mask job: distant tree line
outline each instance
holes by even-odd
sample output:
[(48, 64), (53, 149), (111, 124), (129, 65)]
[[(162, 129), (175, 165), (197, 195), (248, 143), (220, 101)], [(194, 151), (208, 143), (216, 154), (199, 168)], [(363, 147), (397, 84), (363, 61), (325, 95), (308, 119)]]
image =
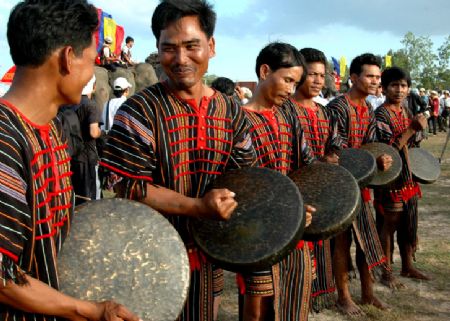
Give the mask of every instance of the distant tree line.
[[(437, 53), (433, 49), (433, 43), (429, 36), (423, 36), (417, 37), (411, 32), (407, 32), (401, 42), (404, 47), (396, 51), (390, 50), (386, 54), (392, 56), (392, 65), (400, 67), (406, 70), (410, 73), (414, 86), (419, 87), (423, 87), (427, 89), (450, 89), (450, 35), (446, 38), (442, 44), (437, 50)], [(384, 58), (382, 63), (385, 65)]]

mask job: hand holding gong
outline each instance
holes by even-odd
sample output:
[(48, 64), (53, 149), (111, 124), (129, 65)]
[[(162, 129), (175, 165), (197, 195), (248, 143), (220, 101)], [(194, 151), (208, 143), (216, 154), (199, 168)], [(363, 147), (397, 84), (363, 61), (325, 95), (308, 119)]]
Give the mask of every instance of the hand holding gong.
[(234, 198), (236, 194), (225, 188), (222, 189), (213, 189), (206, 193), (203, 198), (199, 199), (199, 212), (200, 218), (214, 219), (219, 220), (228, 220), (233, 212), (236, 208), (238, 204)]
[(393, 160), (391, 156), (387, 154), (381, 154), (377, 159), (377, 165), (379, 170), (383, 171), (387, 171), (392, 165)]

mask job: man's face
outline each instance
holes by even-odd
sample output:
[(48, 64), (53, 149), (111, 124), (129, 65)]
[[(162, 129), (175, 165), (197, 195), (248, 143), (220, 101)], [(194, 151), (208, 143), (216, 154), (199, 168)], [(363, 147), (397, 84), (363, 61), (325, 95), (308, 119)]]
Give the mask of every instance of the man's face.
[(409, 88), (406, 80), (396, 80), (398, 81), (393, 81), (387, 86), (385, 91), (386, 97), (388, 101), (395, 104), (399, 104), (403, 102), (403, 101), (407, 96)]
[(279, 69), (274, 72), (270, 71), (270, 69), (265, 77), (263, 89), (263, 94), (266, 100), (272, 103), (272, 105), (281, 106), (285, 100), (289, 98), (295, 90), (301, 78), (303, 72), (303, 68), (299, 66)]
[(307, 77), (303, 83), (298, 89), (304, 97), (309, 99), (318, 96), (323, 88), (325, 84), (325, 64), (318, 62), (307, 63)]
[(352, 74), (351, 77), (353, 83), (353, 87), (360, 92), (365, 95), (375, 95), (378, 87), (380, 83), (381, 73), (380, 68), (375, 65), (362, 65), (362, 71), (360, 75)]
[(62, 88), (62, 94), (63, 94), (67, 104), (75, 104), (79, 103), (82, 91), (84, 87), (89, 81), (93, 77), (94, 71), (94, 66), (95, 60), (97, 56), (96, 45), (94, 35), (90, 46), (83, 50), (81, 55), (77, 56), (73, 53), (71, 64), (71, 71), (66, 80), (67, 80)]
[(187, 16), (173, 23), (161, 31), (158, 48), (160, 63), (173, 86), (179, 90), (185, 90), (190, 88), (199, 83), (206, 72), (208, 68), (209, 59), (215, 55), (215, 46), (213, 36), (209, 40), (206, 35), (202, 30), (196, 16)]
[(127, 44), (128, 48), (132, 48), (134, 44), (134, 41), (129, 41)]

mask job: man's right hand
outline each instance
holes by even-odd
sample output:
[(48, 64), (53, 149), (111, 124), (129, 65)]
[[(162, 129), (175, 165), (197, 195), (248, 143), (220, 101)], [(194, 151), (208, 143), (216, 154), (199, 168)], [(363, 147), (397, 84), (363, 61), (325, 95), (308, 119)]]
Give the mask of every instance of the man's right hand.
[(236, 208), (238, 204), (234, 198), (236, 194), (227, 189), (212, 189), (203, 196), (203, 198), (198, 199), (199, 205), (198, 217), (202, 218), (220, 220), (228, 220), (233, 212)]
[(113, 301), (105, 301), (103, 302), (97, 302), (95, 303), (98, 309), (98, 319), (93, 321), (142, 321), (139, 317), (134, 314), (123, 305)]

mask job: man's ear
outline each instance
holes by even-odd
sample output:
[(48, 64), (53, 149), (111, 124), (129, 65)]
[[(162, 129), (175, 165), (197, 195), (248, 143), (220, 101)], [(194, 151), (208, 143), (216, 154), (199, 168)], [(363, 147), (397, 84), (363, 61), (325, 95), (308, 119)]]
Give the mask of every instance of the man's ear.
[(60, 51), (59, 58), (59, 68), (62, 74), (65, 75), (70, 73), (72, 69), (72, 67), (74, 56), (74, 52), (72, 47), (70, 46), (65, 46), (67, 47), (63, 47)]
[(354, 85), (358, 82), (359, 76), (358, 74), (354, 73), (350, 75), (350, 80), (352, 81), (352, 85)]
[(271, 68), (266, 64), (262, 64), (260, 67), (259, 73), (259, 77), (261, 80), (265, 80), (271, 72)]
[(215, 57), (216, 54), (215, 49), (215, 38), (213, 36), (208, 40), (209, 54), (209, 58)]

